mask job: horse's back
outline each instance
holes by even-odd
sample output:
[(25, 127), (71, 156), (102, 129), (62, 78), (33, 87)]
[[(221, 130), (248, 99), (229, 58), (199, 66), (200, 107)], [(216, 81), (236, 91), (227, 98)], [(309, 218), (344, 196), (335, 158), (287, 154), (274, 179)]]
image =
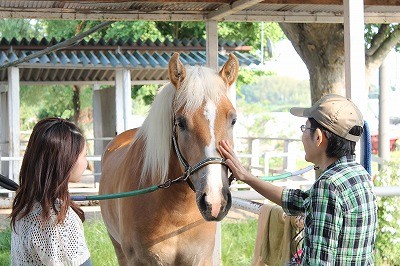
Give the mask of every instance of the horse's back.
[(112, 139), (106, 147), (105, 151), (104, 152), (102, 160), (106, 160), (109, 154), (119, 149), (127, 147), (132, 141), (138, 129), (139, 128), (134, 128), (136, 129), (131, 129), (123, 132)]

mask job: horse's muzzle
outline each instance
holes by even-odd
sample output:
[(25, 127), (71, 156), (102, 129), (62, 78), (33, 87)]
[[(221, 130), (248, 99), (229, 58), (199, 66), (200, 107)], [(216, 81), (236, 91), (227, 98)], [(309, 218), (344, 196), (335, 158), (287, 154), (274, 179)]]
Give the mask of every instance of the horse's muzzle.
[(231, 207), (232, 201), (232, 197), (230, 192), (229, 189), (223, 189), (223, 196), (219, 202), (214, 202), (210, 199), (208, 198), (206, 193), (202, 194), (198, 201), (198, 206), (201, 213), (203, 217), (206, 221), (220, 221), (226, 216), (229, 211)]

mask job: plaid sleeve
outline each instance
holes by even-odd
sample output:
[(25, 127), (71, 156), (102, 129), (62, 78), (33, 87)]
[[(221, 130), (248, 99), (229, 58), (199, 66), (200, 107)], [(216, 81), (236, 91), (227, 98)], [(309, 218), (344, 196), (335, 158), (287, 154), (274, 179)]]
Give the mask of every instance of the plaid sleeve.
[(340, 197), (337, 197), (335, 188), (329, 179), (319, 179), (314, 185), (314, 190), (310, 196), (309, 209), (312, 214), (311, 216), (307, 216), (305, 221), (306, 225), (309, 243), (305, 243), (309, 247), (306, 265), (335, 265), (335, 261), (338, 248), (338, 242), (343, 215)]
[(282, 193), (282, 207), (286, 214), (293, 216), (298, 215), (304, 215), (305, 211), (304, 204), (304, 200), (309, 197), (309, 192), (307, 191), (303, 191), (299, 189), (284, 189)]

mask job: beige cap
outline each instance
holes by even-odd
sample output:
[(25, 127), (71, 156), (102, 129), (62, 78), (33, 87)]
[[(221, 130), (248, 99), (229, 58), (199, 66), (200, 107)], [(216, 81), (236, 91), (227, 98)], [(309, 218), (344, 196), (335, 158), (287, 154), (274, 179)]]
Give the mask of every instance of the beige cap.
[(357, 142), (361, 136), (356, 136), (349, 133), (350, 130), (355, 126), (359, 126), (363, 127), (364, 123), (363, 117), (360, 111), (354, 103), (349, 99), (336, 94), (326, 94), (310, 108), (306, 108), (294, 107), (290, 109), (290, 113), (296, 116), (302, 117), (313, 118), (321, 125), (325, 127), (325, 128), (339, 136), (351, 141)]

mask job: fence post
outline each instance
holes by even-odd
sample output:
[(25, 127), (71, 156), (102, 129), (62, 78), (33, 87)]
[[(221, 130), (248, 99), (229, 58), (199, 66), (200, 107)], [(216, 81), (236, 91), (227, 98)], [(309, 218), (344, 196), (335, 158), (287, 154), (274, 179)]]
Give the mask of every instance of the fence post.
[(269, 157), (268, 152), (265, 152), (264, 155), (264, 175), (267, 176), (269, 175)]
[(294, 146), (294, 142), (290, 140), (284, 140), (284, 153), (286, 153), (288, 155), (283, 158), (283, 170), (287, 170), (292, 171), (296, 170), (296, 157), (295, 155), (296, 153), (293, 146)]
[(260, 140), (258, 139), (251, 139), (251, 149), (250, 153), (251, 153), (250, 167), (252, 174), (258, 175), (259, 174), (260, 162)]

